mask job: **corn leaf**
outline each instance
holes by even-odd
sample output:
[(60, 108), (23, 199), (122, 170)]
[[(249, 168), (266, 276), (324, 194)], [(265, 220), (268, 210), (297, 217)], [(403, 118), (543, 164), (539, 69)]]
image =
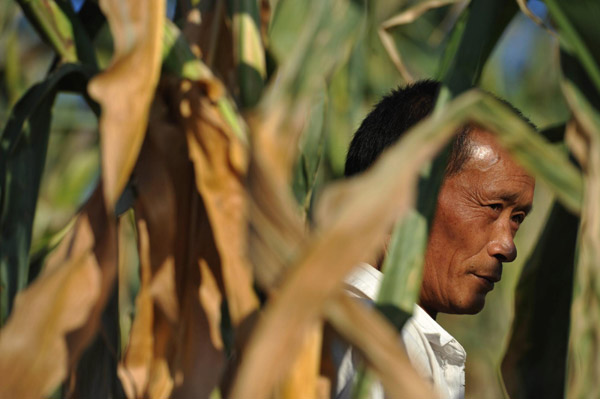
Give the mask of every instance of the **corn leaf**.
[(555, 0), (545, 0), (549, 12), (558, 28), (561, 47), (568, 53), (577, 58), (583, 69), (589, 78), (591, 83), (595, 89), (596, 93), (600, 93), (600, 41), (598, 37), (596, 22), (598, 17), (600, 17), (600, 5), (596, 2), (592, 0), (581, 0), (567, 7), (566, 5)]
[(246, 127), (241, 116), (237, 113), (235, 104), (226, 94), (221, 83), (215, 78), (212, 72), (204, 62), (200, 60), (195, 56), (186, 40), (175, 24), (167, 20), (164, 27), (163, 50), (164, 67), (167, 72), (181, 78), (192, 80), (202, 80), (209, 83), (207, 87), (211, 96), (217, 104), (219, 111), (229, 126), (240, 140), (245, 143), (248, 141)]
[(546, 397), (562, 397), (565, 390), (566, 363), (575, 257), (576, 242), (579, 223), (579, 218), (568, 211), (561, 204), (554, 204), (541, 236), (533, 252), (527, 260), (521, 274), (515, 295), (515, 313), (510, 340), (502, 362), (502, 374), (506, 389), (511, 398), (528, 398), (539, 395)]
[(100, 272), (92, 254), (89, 250), (75, 257), (51, 274), (33, 284), (17, 298), (14, 314), (3, 329), (0, 338), (0, 352), (2, 356), (0, 365), (4, 378), (1, 390), (3, 397), (41, 397), (49, 394), (67, 375), (67, 363), (68, 355), (64, 337), (69, 332), (85, 323), (91, 308), (99, 293)]
[[(134, 208), (138, 225), (146, 225), (148, 233), (150, 276), (138, 298), (137, 307), (145, 310), (149, 302), (154, 305), (151, 314), (152, 329), (148, 330), (148, 316), (143, 316), (138, 323), (140, 327), (132, 331), (131, 342), (143, 343), (152, 340), (156, 343), (150, 348), (142, 343), (137, 349), (131, 348), (131, 358), (122, 365), (120, 377), (139, 394), (154, 398), (171, 397), (207, 397), (218, 383), (224, 366), (223, 341), (217, 332), (221, 317), (221, 299), (225, 290), (222, 275), (219, 269), (219, 255), (204, 205), (194, 185), (194, 170), (189, 158), (185, 128), (169, 119), (166, 99), (171, 97), (168, 83), (154, 105), (149, 130), (134, 172), (137, 196)], [(140, 258), (146, 260), (145, 247), (140, 239)], [(130, 367), (138, 372), (135, 380), (127, 372)]]
[[(360, 21), (360, 13), (356, 4), (347, 1), (330, 0), (326, 1), (313, 1), (304, 6), (312, 10), (311, 18), (307, 19), (305, 28), (299, 32), (292, 29), (288, 34), (298, 34), (297, 43), (290, 49), (273, 42), (274, 51), (279, 54), (281, 64), (276, 81), (271, 84), (250, 120), (252, 131), (251, 159), (249, 168), (250, 220), (249, 255), (254, 266), (257, 282), (265, 289), (272, 289), (279, 281), (283, 270), (292, 262), (303, 239), (305, 229), (299, 212), (292, 199), (290, 189), (294, 161), (297, 157), (298, 140), (305, 127), (311, 104), (323, 86), (323, 81), (337, 64), (341, 61), (356, 38), (354, 28)], [(307, 18), (295, 1), (280, 1), (274, 14), (271, 35), (288, 23), (298, 28), (290, 18)], [(273, 36), (274, 40), (287, 40), (285, 34)], [(318, 37), (323, 37), (315, 47), (312, 42)], [(335, 20), (329, 21), (331, 15)]]
[(51, 108), (58, 90), (66, 88), (83, 91), (89, 74), (79, 66), (68, 64), (51, 73), (46, 80), (32, 87), (16, 104), (0, 138), (0, 225), (1, 229), (0, 248), (0, 279), (2, 287), (0, 294), (0, 322), (4, 322), (11, 311), (13, 299), (17, 292), (26, 287), (29, 277), (29, 250), (31, 243), (31, 234), (38, 193), (46, 156), (51, 118)]
[(102, 204), (102, 193), (98, 190), (86, 204), (73, 228), (49, 258), (42, 273), (35, 282), (17, 297), (14, 310), (9, 320), (0, 333), (0, 369), (7, 377), (1, 388), (3, 397), (41, 397), (49, 394), (74, 368), (84, 349), (91, 341), (98, 328), (100, 316), (111, 290), (114, 275), (110, 267), (116, 260), (115, 232), (114, 225), (106, 216), (106, 211)]
[(118, 376), (118, 360), (115, 351), (119, 346), (120, 330), (119, 332), (118, 297), (117, 286), (109, 288), (106, 304), (101, 314), (101, 333), (92, 338), (91, 343), (85, 348), (78, 361), (76, 367), (67, 383), (72, 384), (69, 388), (69, 394), (77, 395), (88, 398), (103, 398), (124, 396)]
[(196, 188), (202, 197), (214, 236), (215, 244), (218, 249), (230, 314), (234, 325), (238, 324), (258, 307), (258, 301), (252, 289), (252, 272), (245, 256), (246, 206), (247, 197), (244, 182), (247, 169), (247, 154), (245, 145), (238, 139), (222, 117), (214, 103), (204, 94), (207, 83), (183, 81), (176, 99), (180, 105), (180, 114), (181, 122), (186, 131), (190, 158), (194, 164)]
[(586, 146), (584, 157), (585, 181), (585, 192), (583, 209), (581, 213), (581, 225), (579, 233), (579, 248), (571, 312), (571, 332), (569, 344), (569, 367), (567, 396), (574, 398), (595, 396), (600, 394), (596, 381), (600, 366), (600, 361), (593, 350), (600, 337), (600, 331), (595, 320), (599, 317), (598, 310), (600, 287), (598, 283), (598, 266), (600, 262), (600, 249), (598, 245), (598, 237), (600, 233), (600, 211), (598, 207), (598, 199), (600, 195), (600, 114), (589, 101), (583, 91), (569, 80), (565, 80), (562, 86), (563, 92), (571, 109)]
[(165, 8), (165, 2), (157, 0), (145, 7), (139, 7), (132, 2), (123, 3), (119, 1), (109, 0), (101, 0), (100, 5), (108, 20), (115, 43), (115, 52), (110, 67), (95, 77), (90, 83), (88, 88), (91, 96), (101, 104), (103, 112), (100, 120), (102, 169), (104, 190), (108, 210), (112, 211), (116, 202), (129, 179), (141, 146), (146, 128), (149, 109), (160, 73), (161, 62), (161, 50)]
[(131, 329), (131, 337), (122, 365), (119, 370), (120, 378), (123, 384), (124, 391), (127, 397), (141, 397), (146, 395), (146, 389), (150, 375), (150, 368), (152, 364), (154, 339), (152, 332), (153, 326), (153, 303), (150, 291), (150, 285), (151, 279), (149, 237), (147, 223), (142, 219), (138, 224), (138, 237), (140, 257), (141, 281), (141, 286), (136, 299), (136, 316)]
[(409, 212), (397, 225), (391, 237), (389, 250), (382, 267), (384, 277), (377, 301), (380, 306), (394, 306), (408, 313), (412, 313), (413, 306), (418, 299), (421, 283), (423, 260), (427, 238), (426, 220), (417, 212)]
[(414, 5), (403, 11), (397, 15), (383, 22), (378, 29), (378, 33), (381, 41), (393, 63), (400, 73), (404, 81), (412, 84), (415, 80), (413, 76), (405, 65), (403, 59), (402, 55), (397, 49), (392, 36), (389, 31), (392, 28), (402, 25), (412, 23), (422, 15), (432, 9), (439, 8), (461, 2), (463, 0), (432, 0), (421, 2)]
[(68, 17), (56, 1), (42, 1), (34, 0), (30, 1), (22, 0), (18, 0), (19, 4), (44, 41), (48, 43), (60, 57), (62, 62), (71, 63), (77, 62), (78, 60), (74, 37), (73, 27)]
[(500, 0), (489, 1), (485, 0), (473, 0), (469, 5), (469, 15), (465, 27), (459, 26), (455, 34), (461, 36), (460, 43), (457, 48), (449, 46), (444, 57), (450, 61), (441, 63), (444, 67), (438, 75), (454, 96), (475, 85), (478, 81), (486, 61), (503, 31), (518, 9), (516, 2), (507, 2)]
[(258, 4), (257, 0), (235, 0), (232, 18), (233, 30), (234, 57), (237, 69), (239, 83), (240, 97), (241, 104), (245, 107), (250, 107), (255, 105), (259, 101), (264, 84), (264, 80), (266, 76), (266, 65), (264, 49), (262, 44)]
[(299, 147), (299, 155), (294, 170), (294, 174), (292, 184), (292, 189), (297, 202), (301, 205), (305, 212), (308, 213), (315, 183), (322, 156), (324, 143), (324, 127), (326, 115), (326, 101), (325, 94), (323, 91), (313, 105), (311, 109), (308, 122), (301, 137)]

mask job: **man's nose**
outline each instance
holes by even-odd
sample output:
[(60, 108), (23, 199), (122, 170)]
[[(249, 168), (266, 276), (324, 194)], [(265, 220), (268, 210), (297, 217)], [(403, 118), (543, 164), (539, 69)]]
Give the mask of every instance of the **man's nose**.
[(488, 254), (496, 258), (502, 262), (511, 262), (515, 260), (517, 255), (517, 250), (513, 239), (514, 235), (509, 223), (498, 220), (494, 228), (493, 234), (488, 244)]

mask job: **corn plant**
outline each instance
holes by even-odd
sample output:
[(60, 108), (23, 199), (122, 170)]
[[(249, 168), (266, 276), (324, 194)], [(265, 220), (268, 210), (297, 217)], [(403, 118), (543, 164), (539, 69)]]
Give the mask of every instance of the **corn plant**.
[[(495, 133), (503, 146), (552, 193), (553, 202), (515, 290), (515, 318), (501, 367), (506, 393), (512, 397), (598, 397), (600, 365), (600, 247), (600, 36), (593, 25), (600, 15), (599, 2), (579, 0), (566, 5), (555, 0), (545, 0), (550, 19), (541, 21), (524, 3), (495, 0), (398, 2), (389, 4), (344, 0), (184, 0), (176, 1), (86, 0), (78, 11), (68, 0), (16, 0), (24, 16), (55, 57), (45, 78), (14, 99), (0, 138), (0, 397), (80, 397), (318, 398), (331, 396), (334, 373), (321, 349), (328, 344), (323, 329), (331, 329), (361, 352), (365, 365), (356, 378), (355, 397), (363, 397), (376, 377), (391, 397), (434, 397), (430, 386), (412, 369), (396, 333), (411, 311), (419, 291), (424, 250), (445, 165), (448, 143), (459, 127), (471, 121)], [(413, 128), (368, 171), (353, 179), (337, 180), (344, 152), (341, 137), (350, 135), (365, 102), (389, 82), (409, 83), (419, 76), (397, 32), (402, 27), (425, 29), (421, 23), (436, 26), (428, 40), (439, 42), (427, 65), (444, 86), (434, 113)], [(501, 101), (477, 89), (486, 63), (515, 15), (526, 15), (555, 40), (563, 73), (556, 80), (570, 113), (559, 125), (536, 132)], [(99, 170), (87, 178), (84, 198), (68, 223), (42, 239), (33, 241), (34, 220), (48, 152), (55, 99), (62, 93), (76, 93), (94, 114), (98, 134)], [(366, 308), (344, 295), (342, 280), (365, 255), (377, 253), (388, 232), (393, 229), (378, 306)], [(167, 5), (176, 7), (172, 18), (166, 17)]]

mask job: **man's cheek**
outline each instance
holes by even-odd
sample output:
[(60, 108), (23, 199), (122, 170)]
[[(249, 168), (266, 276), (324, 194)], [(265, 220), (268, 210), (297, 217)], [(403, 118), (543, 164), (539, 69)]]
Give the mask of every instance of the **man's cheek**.
[(460, 284), (456, 284), (454, 289), (455, 305), (459, 311), (468, 314), (472, 314), (477, 313), (483, 309), (485, 302), (486, 291), (481, 289), (475, 278), (469, 278), (473, 276), (467, 275), (462, 276)]

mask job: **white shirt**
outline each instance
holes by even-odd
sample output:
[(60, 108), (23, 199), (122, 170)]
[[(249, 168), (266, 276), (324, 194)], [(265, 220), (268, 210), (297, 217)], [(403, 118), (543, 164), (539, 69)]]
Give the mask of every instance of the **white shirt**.
[[(413, 315), (405, 324), (401, 332), (401, 336), (409, 358), (412, 364), (420, 375), (431, 382), (442, 399), (463, 399), (465, 391), (465, 368), (466, 352), (460, 344), (419, 306), (415, 305), (413, 311)], [(346, 280), (347, 291), (352, 295), (372, 303), (377, 297), (383, 274), (373, 267), (367, 264), (360, 264)], [(353, 382), (353, 378), (356, 373), (352, 351), (346, 347), (340, 346), (333, 349), (334, 358), (339, 365), (336, 398), (341, 399), (350, 398)], [(379, 382), (372, 385), (369, 397), (373, 399), (384, 399), (384, 391)]]

